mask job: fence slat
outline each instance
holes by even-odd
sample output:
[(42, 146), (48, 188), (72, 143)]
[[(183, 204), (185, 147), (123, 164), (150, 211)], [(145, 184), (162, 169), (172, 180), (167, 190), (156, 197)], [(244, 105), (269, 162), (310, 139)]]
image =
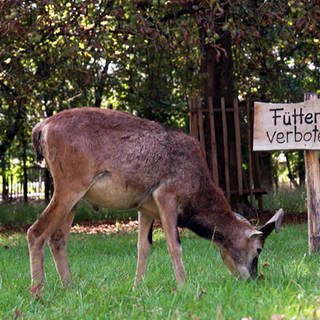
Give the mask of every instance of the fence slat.
[(242, 168), (242, 164), (241, 143), (240, 123), (239, 118), (239, 109), (238, 100), (234, 98), (234, 120), (235, 134), (236, 154), (236, 159), (237, 175), (238, 193), (240, 196), (243, 195), (243, 185)]
[(216, 185), (219, 185), (218, 160), (217, 162), (217, 147), (216, 142), (215, 125), (214, 121), (215, 121), (214, 117), (213, 104), (212, 97), (209, 97), (208, 100), (209, 113), (210, 133), (211, 150), (212, 168), (212, 174), (213, 180)]
[(203, 120), (203, 114), (202, 109), (201, 98), (198, 96), (196, 99), (196, 104), (198, 115), (198, 119), (199, 135), (200, 143), (203, 149), (204, 154), (206, 154), (205, 142), (205, 138)]
[(252, 141), (251, 122), (251, 101), (247, 98), (246, 104), (247, 124), (247, 129), (248, 149), (248, 158), (249, 176), (249, 180), (250, 200), (250, 204), (252, 207), (253, 201), (253, 191), (254, 185), (253, 178), (253, 174), (252, 147)]
[(221, 97), (221, 108), (222, 116), (223, 134), (224, 154), (225, 174), (225, 175), (226, 195), (228, 200), (230, 200), (230, 194), (231, 196), (230, 187), (229, 166), (229, 152), (228, 135), (228, 131), (226, 115), (225, 99)]
[(193, 96), (192, 95), (189, 99), (189, 115), (190, 115), (189, 119), (189, 123), (190, 133), (194, 138), (199, 139), (198, 132), (198, 126), (197, 121), (198, 123), (197, 117), (197, 113), (195, 110), (195, 97)]

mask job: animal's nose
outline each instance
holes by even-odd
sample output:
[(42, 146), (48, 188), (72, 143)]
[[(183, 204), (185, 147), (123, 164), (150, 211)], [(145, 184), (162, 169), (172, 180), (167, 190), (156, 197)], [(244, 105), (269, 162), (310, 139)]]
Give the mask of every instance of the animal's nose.
[(250, 272), (250, 275), (253, 280), (255, 280), (256, 279), (258, 274), (256, 270), (255, 272)]
[(258, 274), (258, 258), (254, 258), (254, 259), (251, 266), (250, 271), (250, 275), (252, 279), (256, 279)]

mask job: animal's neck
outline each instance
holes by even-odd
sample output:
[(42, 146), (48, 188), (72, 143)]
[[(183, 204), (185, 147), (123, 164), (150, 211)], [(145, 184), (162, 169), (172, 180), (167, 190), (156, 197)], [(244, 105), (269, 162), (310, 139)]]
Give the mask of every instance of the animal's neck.
[(185, 208), (184, 213), (178, 218), (178, 226), (187, 228), (191, 230), (201, 237), (208, 239), (220, 244), (228, 241), (234, 237), (239, 228), (239, 224), (230, 207), (222, 193), (219, 189), (214, 188), (212, 192), (206, 193), (193, 204), (189, 207)]
[(190, 219), (186, 225), (187, 228), (194, 232), (201, 237), (205, 238), (206, 239), (214, 241), (212, 242), (220, 243), (224, 242), (226, 238), (225, 239), (224, 233), (219, 231), (213, 226), (208, 224), (208, 225), (203, 223), (203, 219), (201, 222), (198, 218), (193, 218), (195, 219)]

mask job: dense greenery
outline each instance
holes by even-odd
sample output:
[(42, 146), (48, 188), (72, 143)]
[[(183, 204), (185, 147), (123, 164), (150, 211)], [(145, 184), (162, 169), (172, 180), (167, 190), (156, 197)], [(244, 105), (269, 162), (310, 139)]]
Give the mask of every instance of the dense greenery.
[(291, 189), (284, 188), (273, 191), (271, 189), (266, 196), (265, 194), (263, 201), (264, 201), (264, 207), (270, 210), (276, 211), (279, 208), (284, 208), (285, 212), (290, 213), (307, 213), (307, 200), (306, 191), (304, 187), (297, 187), (299, 188)]
[[(10, 203), (0, 203), (0, 227), (25, 227), (32, 224), (44, 209), (46, 205), (42, 202), (28, 204), (20, 203), (19, 202), (14, 204)], [(105, 208), (94, 209), (92, 205), (82, 200), (77, 206), (77, 213), (74, 220), (74, 225), (80, 222), (91, 221), (110, 221), (112, 222), (126, 220), (130, 219), (135, 220), (137, 219), (137, 210), (120, 211), (116, 211)]]
[(315, 1), (204, 1), (200, 0), (136, 1), (105, 0), (95, 1), (68, 0), (50, 1), (25, 1), (9, 0), (0, 3), (0, 157), (2, 174), (8, 171), (13, 157), (21, 160), (21, 175), (26, 174), (23, 170), (34, 162), (29, 142), (31, 128), (40, 119), (63, 109), (86, 105), (126, 109), (146, 117), (182, 127), (186, 125), (188, 96), (193, 90), (208, 95), (209, 81), (222, 83), (215, 88), (227, 87), (238, 96), (253, 95), (265, 100), (282, 101), (297, 101), (303, 99), (303, 92), (320, 90), (319, 12)]
[(207, 241), (193, 235), (188, 232), (183, 232), (182, 240), (184, 260), (188, 278), (186, 285), (182, 288), (177, 288), (172, 271), (171, 263), (166, 248), (162, 232), (156, 231), (154, 247), (149, 260), (149, 266), (145, 280), (134, 292), (132, 288), (136, 259), (136, 234), (118, 235), (71, 235), (69, 253), (74, 282), (72, 288), (68, 290), (61, 289), (54, 266), (47, 250), (46, 269), (47, 275), (45, 295), (41, 301), (33, 300), (28, 290), (30, 281), (29, 277), (27, 247), (24, 235), (16, 234), (0, 234), (0, 249), (1, 253), (0, 266), (0, 319), (72, 319), (76, 318), (95, 319), (239, 319), (247, 317), (254, 319), (271, 319), (271, 315), (285, 315), (287, 319), (317, 319), (319, 315), (319, 296), (318, 255), (307, 256), (306, 225), (285, 227), (279, 234), (273, 234), (267, 242), (260, 261), (260, 271), (264, 276), (258, 280), (243, 282), (232, 277), (223, 265), (217, 249)]
[[(25, 227), (33, 223), (45, 207), (44, 203), (40, 202), (38, 203), (28, 204), (20, 203), (12, 204), (0, 203), (0, 227)], [(283, 208), (287, 214), (296, 213), (306, 214), (306, 192), (305, 188), (297, 188), (293, 190), (289, 190), (284, 188), (274, 192), (271, 190), (264, 197), (264, 208), (268, 210), (276, 211), (280, 208)], [(86, 201), (81, 201), (77, 206), (77, 212), (75, 217), (74, 224), (86, 221), (111, 221), (113, 222), (127, 220), (137, 220), (137, 214), (136, 210), (124, 211), (116, 211), (105, 208), (100, 208), (97, 210)], [(257, 203), (253, 206), (257, 207)]]

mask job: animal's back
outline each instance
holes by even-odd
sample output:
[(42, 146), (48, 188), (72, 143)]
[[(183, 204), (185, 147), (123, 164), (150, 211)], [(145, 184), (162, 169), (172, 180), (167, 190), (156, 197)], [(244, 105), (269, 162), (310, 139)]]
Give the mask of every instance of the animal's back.
[[(164, 126), (155, 122), (140, 118), (124, 112), (91, 108), (80, 108), (64, 111), (43, 121), (35, 129), (33, 133), (33, 140), (40, 142), (35, 144), (35, 150), (41, 150), (45, 158), (47, 153), (55, 154), (49, 158), (60, 164), (59, 168), (65, 172), (71, 171), (67, 167), (84, 167), (92, 172), (93, 177), (103, 172), (109, 172), (120, 176), (125, 184), (145, 188), (150, 188), (165, 180), (180, 186), (188, 192), (192, 191), (196, 192), (207, 178), (208, 172), (199, 144), (196, 140), (181, 132)], [(44, 144), (45, 148), (38, 147)], [(41, 139), (45, 140), (41, 145)]]

